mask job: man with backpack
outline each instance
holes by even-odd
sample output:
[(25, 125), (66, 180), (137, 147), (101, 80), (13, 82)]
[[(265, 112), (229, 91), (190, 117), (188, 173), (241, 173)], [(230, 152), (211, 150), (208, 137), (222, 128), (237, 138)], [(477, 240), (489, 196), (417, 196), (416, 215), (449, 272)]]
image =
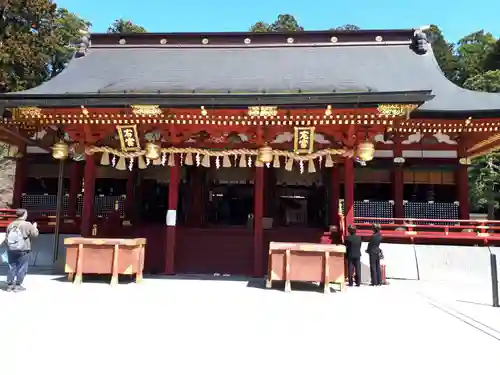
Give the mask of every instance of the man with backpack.
[(7, 226), (5, 243), (7, 248), (9, 271), (7, 277), (7, 292), (18, 292), (26, 290), (22, 285), (28, 270), (29, 260), (31, 249), (31, 239), (37, 237), (39, 234), (36, 223), (31, 223), (27, 221), (27, 209), (18, 209), (16, 212), (16, 219)]

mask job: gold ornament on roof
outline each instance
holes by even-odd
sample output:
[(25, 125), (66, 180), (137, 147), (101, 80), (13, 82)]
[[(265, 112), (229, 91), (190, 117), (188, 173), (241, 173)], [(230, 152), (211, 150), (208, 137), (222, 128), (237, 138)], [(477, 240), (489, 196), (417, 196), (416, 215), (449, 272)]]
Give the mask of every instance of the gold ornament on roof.
[(274, 106), (253, 106), (248, 108), (248, 115), (252, 117), (272, 117), (277, 115), (278, 113), (278, 108)]
[(379, 113), (386, 116), (392, 116), (397, 117), (402, 116), (404, 115), (409, 116), (410, 113), (417, 108), (417, 105), (401, 104), (382, 104), (377, 107)]
[(324, 116), (326, 117), (331, 116), (333, 112), (332, 110), (332, 106), (330, 105), (328, 105), (325, 111)]
[(208, 114), (208, 113), (204, 106), (201, 106), (200, 108), (201, 116), (207, 116)]
[(19, 107), (13, 111), (14, 117), (31, 118), (40, 118), (42, 115), (42, 111), (40, 108), (36, 107)]
[(159, 105), (131, 105), (132, 111), (136, 116), (158, 116), (162, 114), (163, 113)]

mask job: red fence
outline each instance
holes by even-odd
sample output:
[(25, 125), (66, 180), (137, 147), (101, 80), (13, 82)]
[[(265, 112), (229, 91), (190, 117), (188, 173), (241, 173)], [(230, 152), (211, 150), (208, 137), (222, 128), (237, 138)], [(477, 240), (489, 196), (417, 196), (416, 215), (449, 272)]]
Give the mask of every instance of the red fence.
[(403, 242), (424, 242), (443, 243), (450, 242), (458, 244), (462, 243), (487, 245), (500, 243), (500, 221), (492, 220), (452, 220), (432, 219), (384, 218), (356, 217), (354, 220), (359, 234), (363, 236), (369, 236), (372, 232), (371, 228), (374, 223), (378, 223), (381, 228), (381, 232), (385, 239)]
[[(53, 233), (56, 225), (56, 215), (55, 211), (41, 210), (28, 210), (28, 220), (31, 222), (37, 222), (39, 231), (42, 233)], [(97, 230), (97, 235), (101, 235), (114, 236), (115, 232), (121, 230), (121, 220), (117, 219), (111, 210), (106, 216), (93, 217), (93, 222)], [(76, 216), (70, 217), (64, 212), (62, 212), (60, 220), (60, 232), (72, 234), (80, 233), (81, 229), (81, 216)], [(16, 218), (15, 209), (10, 209), (0, 208), (0, 232), (4, 230), (8, 225), (11, 222)]]

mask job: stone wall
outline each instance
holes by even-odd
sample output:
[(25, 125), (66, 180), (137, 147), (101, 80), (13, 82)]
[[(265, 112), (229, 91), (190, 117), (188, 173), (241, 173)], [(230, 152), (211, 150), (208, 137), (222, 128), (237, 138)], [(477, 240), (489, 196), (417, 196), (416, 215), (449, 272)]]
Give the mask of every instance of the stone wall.
[(12, 202), (13, 198), (13, 193), (15, 176), (16, 168), (16, 161), (11, 159), (1, 159), (0, 162), (0, 208), (6, 208), (11, 207)]

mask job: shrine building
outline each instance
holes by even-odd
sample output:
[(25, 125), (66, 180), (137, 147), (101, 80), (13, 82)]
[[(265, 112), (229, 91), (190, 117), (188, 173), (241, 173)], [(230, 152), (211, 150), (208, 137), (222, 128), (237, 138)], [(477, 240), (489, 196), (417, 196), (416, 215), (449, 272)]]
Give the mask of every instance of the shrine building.
[(62, 233), (107, 237), (147, 237), (146, 270), (152, 273), (206, 273), (264, 275), (269, 241), (318, 242), (326, 227), (378, 221), (395, 226), (419, 220), (423, 224), (469, 220), (468, 168), (470, 160), (500, 147), (500, 95), (464, 90), (446, 79), (422, 30), (377, 30), (343, 31), (335, 30), (285, 33), (181, 33), (93, 34), (84, 37), (74, 57), (61, 74), (33, 89), (0, 95), (0, 137), (9, 147), (9, 156), (17, 161), (12, 208), (27, 207), (31, 218), (46, 218), (42, 230), (50, 234), (56, 230), (52, 220), (58, 201), (58, 173), (62, 170), (61, 217), (56, 229)]

